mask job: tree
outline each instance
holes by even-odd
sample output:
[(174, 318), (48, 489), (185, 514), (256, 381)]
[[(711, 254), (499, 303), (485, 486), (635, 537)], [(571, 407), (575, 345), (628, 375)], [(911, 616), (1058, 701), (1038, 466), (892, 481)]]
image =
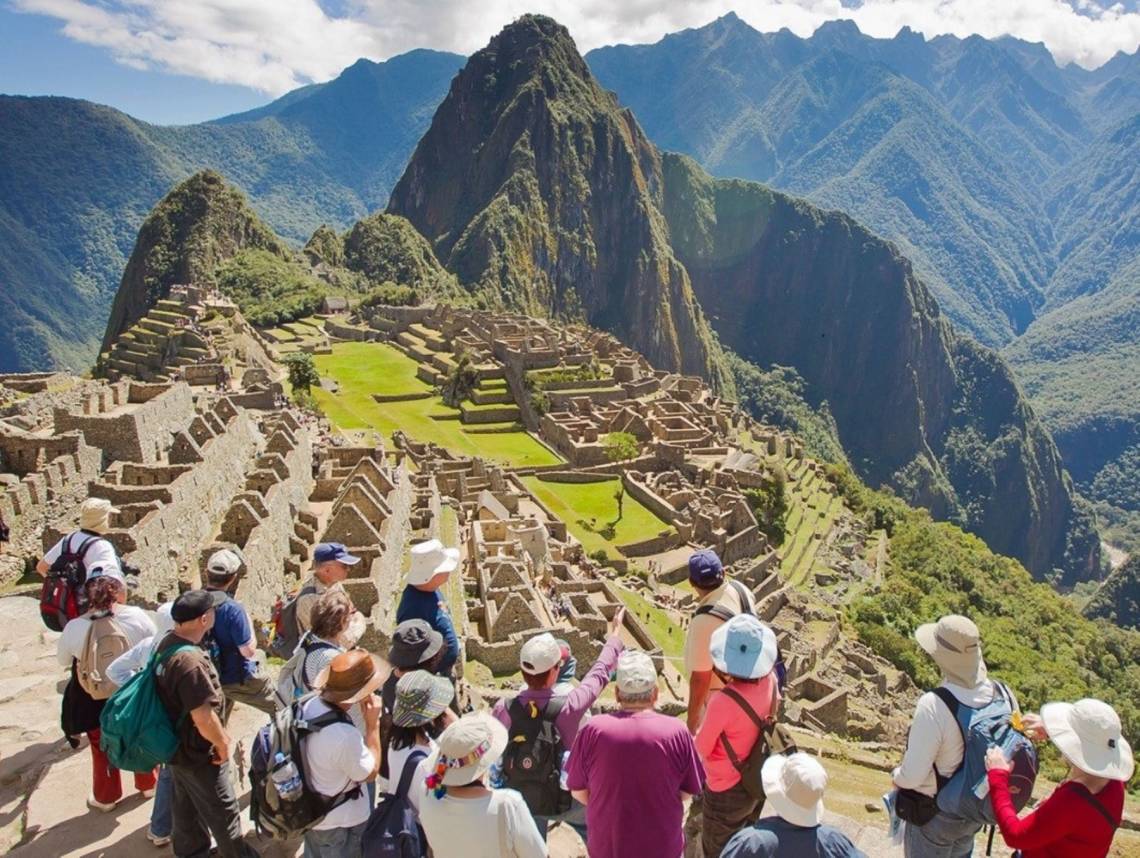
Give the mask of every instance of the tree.
[(623, 516), (623, 505), (625, 493), (625, 487), (623, 482), (619, 480), (618, 486), (613, 496), (617, 503), (618, 507), (618, 521), (622, 520)]
[(786, 530), (786, 520), (789, 508), (786, 487), (786, 476), (782, 468), (777, 467), (770, 474), (766, 474), (760, 487), (746, 489), (743, 493), (756, 518), (760, 529), (774, 545), (780, 545), (784, 541)]
[(467, 399), (478, 384), (478, 372), (467, 353), (462, 353), (455, 366), (451, 369), (441, 387), (441, 397), (446, 405), (456, 408)]
[(635, 436), (627, 432), (611, 432), (606, 435), (603, 444), (606, 455), (610, 462), (618, 462), (636, 458), (640, 450), (639, 442)]
[(320, 376), (316, 368), (312, 354), (305, 352), (296, 352), (285, 357), (284, 362), (287, 368), (289, 382), (295, 394), (299, 392), (308, 395), (313, 386), (320, 386)]

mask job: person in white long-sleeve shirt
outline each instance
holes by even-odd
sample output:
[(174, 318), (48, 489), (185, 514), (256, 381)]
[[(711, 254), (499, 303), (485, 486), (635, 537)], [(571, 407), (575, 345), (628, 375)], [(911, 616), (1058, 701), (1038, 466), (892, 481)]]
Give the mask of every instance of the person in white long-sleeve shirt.
[[(962, 734), (955, 717), (934, 692), (926, 692), (918, 701), (909, 733), (906, 752), (901, 764), (892, 774), (894, 784), (898, 789), (911, 790), (933, 798), (937, 795), (939, 776), (944, 782), (962, 765), (965, 749)], [(995, 692), (994, 684), (989, 678), (983, 657), (979, 631), (972, 621), (961, 615), (949, 615), (916, 630), (915, 637), (922, 649), (930, 655), (941, 670), (943, 686), (964, 706), (978, 708), (990, 703)], [(940, 811), (924, 826), (907, 823), (904, 844), (905, 858), (967, 858), (972, 854), (974, 839), (982, 825)]]

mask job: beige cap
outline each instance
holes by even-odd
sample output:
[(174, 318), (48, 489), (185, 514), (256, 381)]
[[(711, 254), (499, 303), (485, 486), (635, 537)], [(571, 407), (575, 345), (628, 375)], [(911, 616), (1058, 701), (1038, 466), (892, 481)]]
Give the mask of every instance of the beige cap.
[(948, 615), (941, 618), (935, 623), (922, 625), (915, 631), (915, 638), (922, 649), (929, 654), (941, 670), (945, 677), (964, 687), (972, 688), (987, 678), (987, 670), (983, 658), (979, 630), (973, 621), (962, 615)]
[(531, 638), (525, 642), (520, 651), (520, 665), (523, 671), (529, 674), (543, 674), (555, 667), (562, 659), (562, 652), (561, 647), (553, 635), (547, 632)]
[(616, 671), (616, 683), (619, 691), (627, 695), (638, 695), (646, 693), (657, 685), (657, 672), (650, 656), (641, 651), (627, 650), (620, 655)]
[(95, 533), (104, 534), (110, 530), (110, 516), (119, 512), (108, 500), (99, 498), (89, 498), (83, 502), (80, 508), (80, 521), (79, 526), (81, 530), (87, 530)]

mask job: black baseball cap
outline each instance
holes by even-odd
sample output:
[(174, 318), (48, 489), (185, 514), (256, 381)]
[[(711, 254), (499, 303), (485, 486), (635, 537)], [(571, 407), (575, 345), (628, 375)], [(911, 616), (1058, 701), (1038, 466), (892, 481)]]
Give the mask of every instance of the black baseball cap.
[(175, 599), (171, 608), (171, 617), (175, 623), (189, 622), (204, 615), (210, 610), (217, 607), (226, 600), (227, 596), (224, 591), (206, 590), (199, 589), (184, 592)]

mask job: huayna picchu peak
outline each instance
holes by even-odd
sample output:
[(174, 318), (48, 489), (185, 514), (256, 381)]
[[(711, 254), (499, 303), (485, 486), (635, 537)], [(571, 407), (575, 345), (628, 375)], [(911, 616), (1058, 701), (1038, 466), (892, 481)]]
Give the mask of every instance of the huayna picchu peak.
[(662, 366), (702, 376), (727, 391), (716, 339), (756, 364), (794, 366), (806, 380), (809, 402), (829, 404), (845, 448), (863, 476), (984, 536), (995, 549), (1017, 557), (1040, 576), (1056, 571), (1069, 583), (1094, 575), (1100, 553), (1089, 515), (1077, 509), (1053, 442), (1034, 417), (997, 354), (962, 341), (941, 315), (932, 295), (897, 250), (851, 220), (749, 182), (713, 180), (692, 161), (656, 150), (632, 115), (596, 83), (565, 28), (545, 17), (527, 16), (505, 28), (461, 70), (393, 193), (387, 210), (404, 216), (431, 241), (442, 263), (473, 293), (501, 306), (559, 316), (579, 316), (616, 334)]

